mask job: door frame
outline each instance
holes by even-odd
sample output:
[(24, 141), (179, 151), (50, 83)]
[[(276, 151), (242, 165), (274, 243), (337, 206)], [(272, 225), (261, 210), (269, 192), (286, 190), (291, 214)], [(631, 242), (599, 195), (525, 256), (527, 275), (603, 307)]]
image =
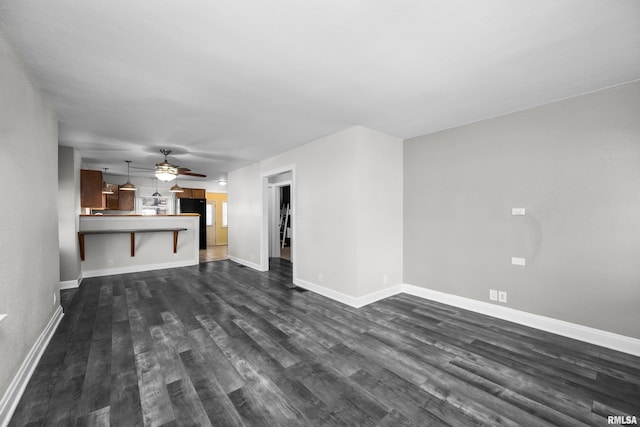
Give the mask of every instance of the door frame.
[[(211, 230), (213, 234), (213, 246), (217, 246), (217, 200), (211, 199), (206, 199), (206, 205), (212, 205), (212, 226), (207, 226), (205, 227), (210, 228), (213, 230)], [(207, 247), (209, 247), (208, 242), (207, 243)], [(209, 236), (209, 233), (207, 233), (207, 236)]]
[[(269, 200), (276, 187), (289, 185), (291, 197), (290, 204), (291, 250), (291, 257), (293, 278), (297, 277), (296, 258), (297, 258), (296, 215), (296, 176), (295, 165), (291, 165), (267, 171), (261, 173), (262, 195), (262, 216), (260, 249), (260, 271), (269, 271), (270, 238), (269, 238), (271, 225), (269, 220), (270, 216), (270, 205)], [(288, 172), (291, 172), (291, 180), (270, 184), (268, 178)]]

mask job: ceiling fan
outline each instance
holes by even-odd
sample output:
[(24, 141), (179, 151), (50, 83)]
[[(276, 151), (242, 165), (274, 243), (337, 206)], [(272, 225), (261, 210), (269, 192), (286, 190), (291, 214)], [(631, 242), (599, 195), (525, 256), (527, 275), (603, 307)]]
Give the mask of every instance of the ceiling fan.
[(168, 155), (172, 152), (171, 150), (161, 149), (160, 152), (165, 156), (164, 161), (156, 164), (155, 169), (139, 168), (136, 169), (154, 170), (155, 175), (160, 181), (168, 182), (176, 179), (178, 175), (192, 176), (197, 177), (206, 178), (207, 175), (193, 172), (188, 168), (180, 167), (176, 165), (169, 163), (167, 159)]

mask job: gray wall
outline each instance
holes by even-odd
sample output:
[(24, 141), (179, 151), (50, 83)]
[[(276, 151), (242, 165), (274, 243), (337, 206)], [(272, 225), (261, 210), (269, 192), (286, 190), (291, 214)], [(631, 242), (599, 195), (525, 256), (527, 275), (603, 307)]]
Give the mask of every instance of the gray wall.
[[(634, 82), (594, 93), (405, 141), (404, 152), (404, 283), (487, 302), (490, 288), (508, 291), (508, 307), (634, 337), (640, 337), (640, 83)], [(511, 216), (512, 207), (526, 207), (527, 216)], [(513, 256), (526, 258), (526, 267), (510, 265)]]
[(58, 205), (57, 123), (51, 109), (47, 106), (38, 90), (31, 81), (23, 65), (0, 33), (0, 144), (3, 159), (0, 175), (2, 207), (0, 211), (0, 313), (9, 314), (0, 324), (0, 396), (4, 395), (23, 360), (50, 319), (58, 305), (53, 303), (53, 295), (59, 291)]
[(80, 156), (74, 148), (60, 146), (58, 150), (58, 192), (59, 220), (58, 224), (59, 232), (60, 264), (60, 282), (80, 281), (80, 263), (77, 234), (80, 210)]

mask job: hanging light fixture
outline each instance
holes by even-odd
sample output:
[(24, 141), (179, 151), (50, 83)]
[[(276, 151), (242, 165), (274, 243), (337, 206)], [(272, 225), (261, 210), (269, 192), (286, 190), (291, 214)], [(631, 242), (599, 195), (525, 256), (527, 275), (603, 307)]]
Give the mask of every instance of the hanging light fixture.
[(130, 181), (130, 165), (131, 161), (129, 160), (124, 161), (126, 162), (128, 166), (127, 175), (127, 182), (119, 188), (120, 190), (131, 191), (136, 191), (137, 189)]
[(183, 188), (178, 185), (177, 178), (175, 183), (169, 190), (170, 192), (175, 193), (179, 193), (184, 192)]
[[(103, 180), (102, 194), (108, 194), (106, 195), (114, 194), (114, 193), (109, 184), (105, 183), (107, 182)], [(104, 174), (106, 175), (108, 168), (103, 168), (104, 170)]]
[(177, 178), (178, 172), (178, 167), (172, 164), (167, 161), (167, 157), (172, 151), (163, 149), (159, 151), (166, 157), (164, 161), (156, 164), (155, 176), (162, 181), (167, 182), (171, 181)]
[(155, 183), (155, 192), (151, 195), (154, 197), (162, 197), (162, 195), (158, 192), (157, 179), (154, 179)]

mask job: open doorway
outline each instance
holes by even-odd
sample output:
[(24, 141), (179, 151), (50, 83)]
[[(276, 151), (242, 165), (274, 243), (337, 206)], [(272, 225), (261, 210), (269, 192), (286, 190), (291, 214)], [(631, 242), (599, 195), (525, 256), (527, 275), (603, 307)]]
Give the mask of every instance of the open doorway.
[(292, 232), (291, 217), (292, 210), (291, 207), (291, 186), (287, 184), (282, 185), (276, 184), (272, 186), (272, 206), (270, 218), (270, 249), (269, 258), (281, 258), (291, 261)]
[(262, 266), (266, 271), (273, 261), (291, 263), (295, 271), (295, 223), (294, 219), (295, 205), (295, 199), (294, 171), (290, 169), (285, 169), (263, 175), (264, 188), (264, 221), (263, 236), (264, 240)]

